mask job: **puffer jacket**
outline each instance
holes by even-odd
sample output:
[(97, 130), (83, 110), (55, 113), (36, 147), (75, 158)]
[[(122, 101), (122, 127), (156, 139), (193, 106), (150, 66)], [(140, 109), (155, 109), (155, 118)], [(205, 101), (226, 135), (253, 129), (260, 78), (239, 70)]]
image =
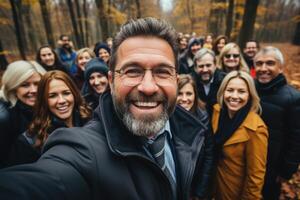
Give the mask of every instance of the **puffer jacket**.
[(256, 81), (256, 87), (261, 100), (262, 111), (262, 118), (266, 124), (269, 130), (268, 160), (267, 165), (267, 179), (272, 173), (272, 178), (276, 178), (277, 175), (287, 179), (290, 179), (293, 173), (297, 171), (300, 160), (300, 92), (288, 84), (283, 74), (281, 74), (267, 84), (261, 84)]

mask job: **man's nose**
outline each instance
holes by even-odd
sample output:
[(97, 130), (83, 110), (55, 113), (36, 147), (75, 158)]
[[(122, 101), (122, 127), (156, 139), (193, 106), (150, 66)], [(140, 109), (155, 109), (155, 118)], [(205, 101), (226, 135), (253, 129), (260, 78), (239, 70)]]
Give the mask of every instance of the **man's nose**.
[(141, 82), (138, 86), (137, 88), (138, 90), (146, 95), (151, 95), (157, 92), (158, 90), (158, 86), (155, 81), (153, 76), (151, 70), (146, 70), (143, 78)]

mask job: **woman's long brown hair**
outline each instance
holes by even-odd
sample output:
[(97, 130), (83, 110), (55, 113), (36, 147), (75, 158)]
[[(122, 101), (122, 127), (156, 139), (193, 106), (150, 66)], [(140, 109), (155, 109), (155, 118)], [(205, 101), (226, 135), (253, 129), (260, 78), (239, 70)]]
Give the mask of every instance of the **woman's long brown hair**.
[(74, 97), (74, 110), (78, 110), (80, 115), (81, 119), (86, 120), (91, 117), (91, 109), (88, 107), (75, 84), (71, 78), (65, 73), (61, 71), (57, 70), (53, 70), (48, 72), (42, 77), (40, 82), (39, 82), (36, 101), (34, 108), (34, 118), (29, 127), (28, 132), (29, 137), (37, 137), (34, 146), (37, 148), (41, 148), (45, 142), (49, 135), (48, 131), (51, 127), (52, 114), (49, 108), (48, 101), (49, 84), (53, 80), (60, 80), (64, 82), (70, 90)]

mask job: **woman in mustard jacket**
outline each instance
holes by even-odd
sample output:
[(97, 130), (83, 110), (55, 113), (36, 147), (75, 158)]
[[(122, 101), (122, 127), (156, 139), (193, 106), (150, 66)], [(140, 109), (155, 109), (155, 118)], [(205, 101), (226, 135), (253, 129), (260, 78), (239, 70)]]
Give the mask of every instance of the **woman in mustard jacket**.
[(216, 200), (232, 200), (251, 199), (255, 200), (262, 199), (261, 192), (264, 180), (266, 166), (267, 146), (268, 134), (266, 126), (258, 114), (261, 110), (259, 102), (259, 98), (255, 89), (254, 83), (251, 77), (248, 73), (240, 71), (232, 71), (224, 79), (219, 89), (217, 96), (218, 104), (215, 104), (212, 119), (212, 123), (216, 145), (216, 151), (217, 165), (214, 189), (214, 195)]

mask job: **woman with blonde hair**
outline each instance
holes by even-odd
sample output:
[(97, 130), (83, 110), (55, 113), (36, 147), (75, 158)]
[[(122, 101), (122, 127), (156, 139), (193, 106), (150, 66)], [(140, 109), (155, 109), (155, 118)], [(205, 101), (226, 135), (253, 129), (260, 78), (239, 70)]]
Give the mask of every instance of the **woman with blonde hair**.
[(54, 70), (46, 73), (42, 78), (38, 86), (37, 98), (34, 110), (34, 117), (27, 131), (18, 137), (18, 139), (14, 145), (10, 154), (8, 166), (9, 165), (28, 163), (36, 161), (40, 156), (40, 152), (42, 147), (51, 133), (58, 128), (65, 127), (77, 127), (82, 126), (91, 118), (91, 109), (88, 107), (72, 79), (64, 72), (58, 70)]
[(220, 69), (226, 73), (228, 73), (234, 70), (239, 70), (247, 72), (249, 72), (248, 66), (247, 65), (242, 55), (242, 53), (239, 46), (235, 43), (229, 43), (224, 46), (219, 55), (217, 65)]
[(21, 61), (16, 61), (8, 65), (2, 77), (2, 81), (0, 93), (0, 128), (1, 132), (0, 139), (0, 167), (3, 166), (9, 152), (10, 147), (14, 141), (20, 134), (26, 130), (33, 117), (33, 107), (35, 103), (36, 99), (37, 86), (43, 74), (47, 71), (35, 61), (27, 61), (19, 60)]
[(212, 124), (216, 148), (216, 158), (217, 162), (214, 186), (215, 191), (214, 195), (216, 200), (262, 199), (261, 193), (263, 185), (266, 168), (267, 149), (268, 141), (268, 132), (266, 126), (258, 114), (261, 113), (260, 100), (256, 91), (253, 79), (248, 73), (241, 71), (232, 71), (226, 75), (222, 82), (217, 94), (217, 98), (218, 104), (214, 105), (214, 109), (212, 117)]
[(92, 59), (93, 58), (95, 58), (95, 54), (94, 53), (91, 49), (87, 48), (83, 48), (77, 51), (77, 55), (75, 61), (76, 67), (76, 71), (72, 70), (73, 68), (71, 70), (72, 74), (74, 74), (74, 80), (79, 90), (81, 90), (82, 87), (84, 82), (84, 73), (86, 65), (86, 63)]

